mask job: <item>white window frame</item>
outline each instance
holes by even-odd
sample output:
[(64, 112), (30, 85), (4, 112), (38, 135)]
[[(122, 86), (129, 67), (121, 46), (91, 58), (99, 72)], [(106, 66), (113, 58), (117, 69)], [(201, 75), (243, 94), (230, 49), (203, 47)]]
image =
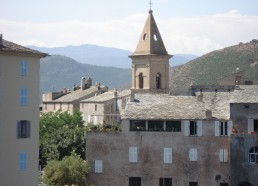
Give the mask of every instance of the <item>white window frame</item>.
[[(215, 136), (230, 136), (232, 133), (233, 124), (231, 120), (227, 121), (215, 121), (214, 125), (215, 129)], [(222, 127), (224, 128), (223, 131), (223, 135), (221, 135), (221, 124), (222, 122), (224, 126)], [(226, 131), (225, 126), (225, 122), (227, 122), (227, 135), (225, 135), (225, 129)]]
[(192, 161), (197, 161), (198, 159), (198, 150), (195, 148), (190, 148), (189, 153), (189, 160)]
[(27, 169), (27, 153), (25, 152), (21, 152), (19, 155), (19, 170), (22, 171), (26, 171)]
[(132, 163), (137, 163), (138, 161), (138, 151), (137, 147), (129, 147), (129, 162)]
[(20, 104), (23, 106), (27, 105), (28, 97), (28, 91), (26, 87), (22, 87), (20, 90)]
[[(256, 161), (258, 158), (258, 150), (255, 149), (258, 149), (258, 147), (256, 146), (255, 146), (251, 148), (248, 153), (248, 160), (249, 164), (257, 164), (258, 162)], [(254, 150), (254, 152), (250, 152), (253, 148)]]
[(23, 60), (19, 62), (21, 63), (20, 64), (21, 76), (26, 76), (27, 74), (27, 67), (28, 69), (27, 61)]
[(171, 164), (172, 162), (172, 148), (164, 148), (164, 163), (167, 164)]
[(95, 160), (95, 173), (103, 173), (103, 160)]
[(225, 163), (228, 162), (228, 158), (229, 154), (228, 153), (228, 149), (220, 149), (219, 156), (220, 163), (221, 162)]
[[(196, 121), (192, 120), (191, 121), (189, 120), (185, 120), (184, 123), (184, 135), (187, 136), (202, 136), (203, 134), (202, 125), (202, 121), (200, 120)], [(192, 121), (196, 122), (196, 134), (192, 135), (190, 135), (190, 122)]]

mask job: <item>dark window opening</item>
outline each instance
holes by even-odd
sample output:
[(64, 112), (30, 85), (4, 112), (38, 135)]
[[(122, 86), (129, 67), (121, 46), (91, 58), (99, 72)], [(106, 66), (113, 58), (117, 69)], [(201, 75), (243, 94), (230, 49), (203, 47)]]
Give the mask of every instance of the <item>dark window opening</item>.
[(177, 120), (173, 121), (166, 121), (166, 131), (179, 132), (181, 132), (181, 121), (179, 120), (175, 121)]
[(190, 121), (190, 135), (197, 135), (197, 122), (195, 121)]
[(148, 37), (147, 33), (144, 33), (143, 38), (144, 41), (148, 40), (147, 39), (147, 35)]
[(144, 120), (133, 120), (131, 121), (130, 122), (130, 131), (145, 131), (146, 129), (146, 125)]
[(159, 186), (172, 186), (172, 178), (160, 178), (159, 181)]
[(139, 75), (139, 88), (142, 89), (143, 89), (144, 80), (143, 75), (141, 72)]
[(228, 186), (228, 183), (220, 183), (220, 186)]
[(254, 131), (258, 132), (258, 120), (254, 120)]
[(198, 182), (189, 182), (189, 186), (198, 186)]
[(160, 120), (154, 120), (152, 121), (148, 121), (148, 131), (163, 131), (164, 129), (163, 128), (163, 124), (164, 122)]
[(30, 138), (30, 121), (24, 120), (20, 120), (22, 121), (18, 121), (17, 124), (17, 138)]
[(141, 177), (129, 177), (129, 186), (141, 186)]
[(237, 185), (239, 186), (251, 186), (253, 185), (247, 182), (242, 182)]
[(228, 123), (226, 122), (221, 122), (220, 127), (220, 135), (228, 135)]
[(157, 73), (156, 76), (156, 87), (157, 89), (161, 89), (161, 77), (160, 73)]

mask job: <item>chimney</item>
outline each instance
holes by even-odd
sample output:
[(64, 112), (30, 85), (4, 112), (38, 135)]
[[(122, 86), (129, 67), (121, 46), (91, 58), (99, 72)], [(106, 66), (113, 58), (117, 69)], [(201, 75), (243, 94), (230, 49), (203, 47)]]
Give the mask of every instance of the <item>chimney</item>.
[(115, 89), (114, 91), (113, 94), (114, 92), (113, 98), (117, 98), (118, 93), (117, 92)]
[(130, 102), (134, 102), (135, 100), (135, 93), (133, 92), (131, 92), (130, 97)]
[(85, 77), (82, 77), (81, 80), (81, 89), (84, 90), (85, 90)]
[(206, 110), (205, 115), (206, 113), (206, 119), (211, 119), (212, 117), (212, 111), (210, 110)]
[(4, 35), (0, 34), (0, 47), (4, 46), (3, 45), (3, 36)]

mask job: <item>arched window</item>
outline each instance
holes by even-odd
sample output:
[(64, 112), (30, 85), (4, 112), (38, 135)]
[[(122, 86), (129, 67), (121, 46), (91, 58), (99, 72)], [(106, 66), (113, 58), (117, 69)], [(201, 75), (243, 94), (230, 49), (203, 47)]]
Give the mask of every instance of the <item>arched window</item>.
[(157, 89), (161, 89), (161, 75), (162, 74), (158, 73), (156, 75), (156, 87)]
[(142, 89), (143, 89), (144, 82), (143, 75), (141, 72), (139, 75), (139, 88)]
[(248, 153), (249, 159), (249, 163), (252, 164), (258, 164), (258, 146), (254, 147), (252, 147), (249, 151), (249, 155)]

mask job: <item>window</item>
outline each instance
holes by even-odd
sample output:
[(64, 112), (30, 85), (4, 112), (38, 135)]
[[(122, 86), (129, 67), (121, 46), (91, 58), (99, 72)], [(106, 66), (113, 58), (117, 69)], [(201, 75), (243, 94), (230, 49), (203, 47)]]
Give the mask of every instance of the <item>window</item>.
[(220, 186), (228, 186), (228, 183), (220, 183)]
[(185, 122), (184, 120), (185, 132), (185, 136), (202, 136), (202, 121), (190, 121), (186, 120)]
[(95, 104), (95, 111), (97, 111), (97, 104)]
[(228, 150), (226, 149), (220, 149), (219, 156), (220, 162), (228, 162)]
[(254, 132), (258, 132), (258, 120), (257, 119), (253, 119), (249, 118), (248, 121), (248, 133)]
[(130, 123), (130, 131), (145, 131), (146, 129), (146, 125), (144, 120), (131, 120)]
[(164, 148), (164, 163), (172, 163), (172, 148)]
[(101, 160), (95, 160), (95, 173), (103, 173), (103, 161)]
[(258, 164), (258, 146), (254, 147), (249, 150), (249, 155), (248, 153), (249, 159), (249, 163), (252, 164)]
[(160, 178), (159, 181), (159, 186), (172, 186), (172, 178)]
[(19, 167), (20, 171), (26, 171), (27, 169), (27, 153), (25, 152), (21, 152), (19, 156)]
[(215, 121), (215, 136), (227, 136), (231, 135), (232, 131), (232, 121)]
[(27, 105), (27, 88), (21, 88), (20, 93), (20, 103), (22, 106)]
[(22, 121), (18, 121), (17, 124), (17, 136), (18, 140), (20, 138), (30, 138), (30, 121), (24, 120), (20, 120)]
[(141, 177), (129, 177), (129, 186), (141, 186)]
[(163, 127), (164, 121), (160, 120), (150, 120), (152, 121), (148, 121), (148, 131), (164, 131)]
[(137, 147), (129, 147), (129, 162), (132, 163), (137, 163), (138, 162), (138, 158)]
[(88, 115), (88, 123), (91, 123), (91, 115)]
[(179, 132), (181, 132), (181, 121), (180, 120), (176, 121), (177, 120), (173, 121), (166, 121), (166, 131)]
[(161, 89), (161, 75), (162, 74), (158, 73), (156, 75), (156, 87), (157, 89)]
[(20, 64), (21, 76), (26, 76), (27, 74), (27, 61), (21, 61)]
[(190, 161), (197, 161), (198, 159), (198, 152), (196, 148), (191, 148), (189, 151), (189, 157)]
[(98, 116), (94, 116), (94, 125), (97, 125), (98, 123)]
[(189, 182), (189, 186), (198, 186), (198, 182)]
[(139, 89), (143, 89), (144, 81), (143, 74), (141, 72), (139, 75)]

